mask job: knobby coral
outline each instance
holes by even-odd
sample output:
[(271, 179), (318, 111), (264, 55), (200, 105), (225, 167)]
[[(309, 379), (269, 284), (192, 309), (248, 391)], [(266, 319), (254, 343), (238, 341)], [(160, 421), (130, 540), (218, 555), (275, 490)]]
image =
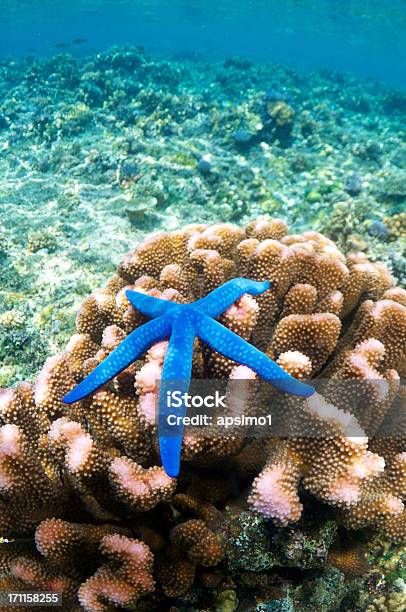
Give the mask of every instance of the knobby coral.
[(228, 358), (250, 367), (256, 373), (273, 384), (276, 388), (307, 397), (314, 393), (314, 388), (294, 378), (268, 357), (236, 334), (212, 318), (218, 318), (245, 294), (257, 295), (269, 289), (269, 281), (259, 282), (241, 278), (236, 278), (228, 281), (196, 302), (189, 304), (179, 304), (137, 292), (126, 290), (125, 295), (135, 309), (154, 320), (137, 328), (75, 388), (64, 398), (64, 402), (70, 404), (83, 399), (103, 386), (145, 353), (146, 349), (169, 337), (160, 378), (158, 433), (161, 460), (167, 475), (176, 479), (179, 473), (181, 449), (184, 426), (181, 420), (170, 427), (171, 419), (186, 416), (186, 403), (184, 399), (182, 409), (174, 410), (168, 406), (167, 395), (173, 393), (186, 395), (189, 389), (195, 340), (199, 338), (213, 350)]
[[(251, 486), (248, 502), (252, 510), (282, 525), (297, 521), (310, 494), (338, 512), (339, 520), (352, 529), (372, 525), (397, 541), (406, 540), (406, 477), (405, 390), (400, 378), (406, 374), (406, 290), (393, 286), (390, 275), (383, 264), (369, 262), (362, 253), (345, 257), (332, 241), (315, 232), (289, 236), (282, 220), (258, 219), (242, 229), (228, 224), (187, 226), (180, 231), (151, 236), (130, 253), (104, 289), (96, 289), (84, 302), (77, 316), (77, 331), (63, 353), (47, 360), (34, 385), (26, 383), (0, 391), (0, 533), (12, 540), (1, 545), (2, 590), (39, 588), (63, 592), (67, 610), (80, 606), (90, 612), (131, 605), (148, 593), (156, 602), (186, 593), (203, 566), (206, 582), (217, 580), (209, 568), (225, 563), (221, 529), (221, 509)], [(68, 407), (61, 399), (115, 349), (126, 336), (147, 319), (126, 300), (126, 289), (183, 304), (199, 299), (228, 280), (238, 277), (271, 282), (270, 289), (258, 296), (244, 295), (220, 317), (221, 323), (263, 351), (298, 380), (323, 379), (326, 391), (306, 399), (287, 398), (282, 413), (292, 415), (297, 431), (293, 437), (268, 437), (257, 441), (242, 433), (217, 430), (185, 436), (182, 454), (182, 469), (178, 480), (169, 477), (159, 465), (155, 417), (155, 406), (167, 343), (162, 340), (92, 396)], [(193, 378), (257, 379), (255, 374), (196, 340), (193, 355)], [(333, 388), (335, 380), (361, 382), (358, 402)], [(258, 390), (269, 409), (278, 411), (273, 391), (265, 385)], [(245, 396), (228, 400), (247, 404), (247, 413), (255, 402), (250, 390)]]

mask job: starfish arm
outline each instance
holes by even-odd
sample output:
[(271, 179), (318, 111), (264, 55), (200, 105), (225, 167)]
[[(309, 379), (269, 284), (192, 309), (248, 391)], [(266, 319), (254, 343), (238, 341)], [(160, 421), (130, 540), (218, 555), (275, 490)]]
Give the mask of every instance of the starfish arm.
[(260, 294), (269, 289), (270, 285), (269, 281), (260, 282), (244, 278), (236, 278), (228, 281), (208, 294), (207, 296), (196, 301), (193, 306), (198, 308), (203, 313), (213, 318), (220, 316), (223, 312), (245, 293), (256, 295)]
[(202, 314), (198, 319), (196, 330), (197, 335), (212, 348), (224, 356), (233, 360), (250, 368), (256, 372), (263, 378), (268, 381), (279, 390), (300, 396), (307, 397), (314, 393), (314, 388), (299, 381), (290, 375), (273, 361), (265, 354), (248, 343), (239, 336), (219, 323)]
[(65, 397), (63, 401), (68, 404), (81, 400), (99, 388), (122, 371), (143, 354), (153, 343), (168, 337), (171, 331), (171, 324), (172, 318), (169, 314), (162, 317), (150, 321), (136, 329), (105, 359), (78, 385), (69, 393)]
[[(171, 477), (177, 477), (180, 469), (180, 458), (184, 427), (183, 418), (186, 414), (186, 405), (182, 396), (189, 391), (192, 366), (193, 348), (195, 336), (193, 325), (189, 317), (183, 315), (173, 319), (172, 334), (165, 355), (161, 381), (159, 403), (158, 432), (161, 460), (166, 473)], [(180, 407), (175, 408), (168, 404), (168, 396), (174, 392), (178, 392), (182, 402)], [(181, 417), (180, 421), (172, 422), (176, 417)]]
[(169, 309), (174, 307), (175, 303), (168, 300), (158, 298), (139, 292), (131, 290), (126, 290), (125, 294), (132, 306), (133, 306), (143, 314), (151, 318), (155, 318), (167, 313)]

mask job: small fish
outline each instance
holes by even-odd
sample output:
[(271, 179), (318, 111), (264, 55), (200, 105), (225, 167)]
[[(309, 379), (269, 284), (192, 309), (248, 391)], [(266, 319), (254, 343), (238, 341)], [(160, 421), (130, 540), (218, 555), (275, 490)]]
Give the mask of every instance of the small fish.
[(62, 49), (67, 48), (71, 45), (68, 43), (63, 42), (59, 42), (54, 45), (54, 47)]
[(88, 42), (88, 39), (79, 37), (74, 39), (73, 39), (72, 43), (75, 44), (84, 44), (84, 43)]

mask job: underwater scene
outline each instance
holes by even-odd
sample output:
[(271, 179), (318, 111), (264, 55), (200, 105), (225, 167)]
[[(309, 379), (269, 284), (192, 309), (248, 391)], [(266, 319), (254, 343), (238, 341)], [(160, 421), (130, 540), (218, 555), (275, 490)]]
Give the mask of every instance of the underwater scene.
[(406, 610), (406, 12), (405, 0), (81, 0), (0, 0), (0, 609), (47, 610), (50, 606), (68, 612), (347, 612), (401, 612)]

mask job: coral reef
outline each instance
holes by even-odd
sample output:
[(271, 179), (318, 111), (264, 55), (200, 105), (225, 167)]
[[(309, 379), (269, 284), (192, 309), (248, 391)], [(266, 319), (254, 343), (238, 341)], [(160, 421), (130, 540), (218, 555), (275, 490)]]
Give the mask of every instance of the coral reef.
[[(323, 600), (334, 610), (347, 598), (345, 568), (361, 561), (329, 549), (335, 535), (334, 516), (343, 529), (371, 527), (399, 544), (405, 541), (406, 450), (404, 425), (406, 320), (406, 290), (395, 286), (384, 264), (370, 262), (362, 252), (345, 257), (331, 240), (316, 232), (288, 234), (286, 224), (278, 219), (260, 218), (244, 226), (194, 224), (177, 231), (152, 235), (126, 256), (104, 289), (96, 289), (83, 303), (77, 316), (77, 331), (63, 352), (47, 360), (34, 385), (26, 382), (0, 391), (0, 527), (4, 540), (0, 547), (3, 590), (49, 589), (63, 592), (66, 610), (106, 611), (114, 607), (136, 606), (142, 600), (153, 609), (163, 609), (169, 598), (189, 609), (228, 609), (251, 604), (253, 590), (260, 593), (263, 604), (309, 610)], [(293, 416), (294, 437), (251, 438), (248, 433), (204, 432), (185, 436), (179, 479), (168, 478), (159, 465), (154, 406), (167, 342), (161, 342), (92, 396), (68, 407), (61, 399), (101, 362), (131, 331), (146, 321), (143, 315), (131, 306), (125, 295), (126, 288), (183, 304), (198, 299), (229, 279), (239, 276), (271, 281), (271, 288), (259, 296), (243, 296), (220, 317), (222, 323), (260, 348), (296, 378), (324, 381), (319, 395), (287, 400), (280, 416), (274, 392), (263, 382), (258, 389), (277, 418)], [(194, 378), (255, 379), (252, 373), (197, 341), (193, 361)], [(330, 560), (331, 566), (321, 575), (309, 575), (293, 588), (271, 580), (276, 567), (308, 569), (322, 567)], [(394, 587), (392, 595), (374, 591), (371, 610), (399, 604), (401, 597)], [(335, 390), (334, 382), (355, 380), (361, 384), (358, 402)], [(317, 504), (327, 516), (315, 531), (308, 513)], [(262, 544), (258, 558), (241, 560), (241, 551), (254, 550), (255, 539)], [(244, 504), (247, 488), (250, 511)]]
[[(0, 345), (0, 384), (11, 384), (25, 378), (32, 380), (47, 356), (63, 348), (73, 332), (75, 313), (85, 295), (112, 273), (121, 256), (148, 231), (176, 229), (185, 223), (223, 221), (245, 223), (259, 214), (282, 215), (296, 232), (310, 227), (328, 235), (346, 251), (364, 250), (370, 259), (387, 262), (398, 282), (406, 282), (405, 239), (400, 233), (404, 196), (403, 92), (337, 73), (294, 71), (274, 63), (247, 62), (244, 58), (221, 61), (182, 53), (171, 61), (152, 57), (138, 47), (114, 47), (93, 55), (74, 57), (66, 53), (44, 58), (9, 58), (0, 60), (1, 81), (0, 118), (0, 251), (1, 271), (0, 316), (7, 315), (7, 342)], [(368, 232), (372, 220), (386, 224), (388, 235)], [(113, 241), (106, 250), (106, 218)], [(34, 352), (26, 338), (37, 337)]]

